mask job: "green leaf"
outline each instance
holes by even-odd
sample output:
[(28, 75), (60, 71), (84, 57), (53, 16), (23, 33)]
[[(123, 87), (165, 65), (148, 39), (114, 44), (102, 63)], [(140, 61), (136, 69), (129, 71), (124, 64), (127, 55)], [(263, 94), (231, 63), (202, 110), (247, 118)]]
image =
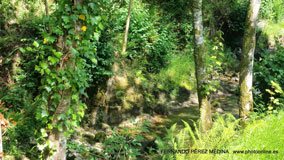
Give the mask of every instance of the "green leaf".
[(63, 127), (61, 123), (60, 125), (57, 126), (57, 128), (61, 133), (63, 131)]
[(53, 53), (57, 58), (61, 58), (63, 54), (64, 53), (58, 52), (53, 52)]
[(44, 117), (48, 117), (48, 114), (46, 110), (42, 110), (41, 115), (42, 119)]
[(76, 49), (72, 47), (71, 49), (71, 53), (75, 55), (79, 55), (79, 53)]
[(103, 30), (104, 28), (103, 24), (101, 23), (100, 22), (98, 26), (100, 30)]
[(84, 117), (84, 111), (79, 111), (78, 114), (81, 118)]
[(45, 71), (48, 75), (52, 72), (51, 71), (48, 67)]
[(40, 68), (37, 64), (35, 67), (36, 72), (37, 70), (39, 73), (41, 69)]
[(95, 64), (97, 64), (97, 59), (96, 58), (92, 58), (91, 61)]
[(93, 11), (95, 8), (95, 4), (93, 3), (88, 3), (88, 5)]
[(51, 87), (47, 86), (45, 86), (45, 90), (46, 88), (47, 92), (50, 92), (51, 91)]
[(94, 34), (93, 35), (95, 40), (98, 41), (99, 39), (99, 33), (94, 32)]
[(65, 23), (69, 23), (70, 21), (69, 17), (67, 16), (62, 16), (62, 18), (64, 22)]
[(58, 117), (58, 120), (63, 120), (67, 117), (63, 114), (60, 114)]
[(25, 49), (21, 47), (20, 49), (19, 47), (20, 52), (25, 53), (26, 50)]
[(95, 25), (99, 23), (98, 22), (102, 19), (101, 18), (100, 16), (95, 16), (97, 17), (92, 17), (90, 18), (91, 22), (91, 25)]
[(35, 41), (34, 40), (33, 45), (34, 47), (38, 48), (39, 47), (39, 43)]
[(47, 137), (48, 135), (45, 129), (41, 128), (43, 129), (40, 130), (43, 137)]
[(45, 70), (46, 69), (48, 68), (48, 64), (45, 62), (40, 62), (40, 67)]
[(56, 38), (52, 36), (49, 36), (45, 37), (48, 41), (49, 42), (54, 43), (56, 40)]
[(70, 46), (72, 45), (72, 41), (68, 39), (67, 38), (66, 43), (69, 47)]
[(26, 50), (28, 51), (32, 51), (34, 50), (30, 47), (27, 47)]
[(77, 115), (76, 114), (72, 114), (72, 119), (75, 120), (77, 119)]
[(51, 63), (53, 65), (57, 63), (58, 61), (58, 59), (54, 57), (49, 56), (48, 59)]
[(47, 127), (49, 130), (53, 129), (53, 126), (50, 124), (48, 124)]
[(79, 98), (77, 94), (73, 95), (72, 96), (72, 100), (77, 100), (75, 101), (79, 100)]

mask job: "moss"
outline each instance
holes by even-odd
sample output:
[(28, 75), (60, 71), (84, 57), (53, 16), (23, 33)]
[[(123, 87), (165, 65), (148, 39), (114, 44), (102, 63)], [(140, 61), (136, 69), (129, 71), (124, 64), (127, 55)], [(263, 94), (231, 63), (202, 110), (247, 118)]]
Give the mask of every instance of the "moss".
[(129, 85), (128, 79), (127, 76), (115, 76), (115, 84), (114, 84), (117, 89), (126, 89)]
[(201, 125), (201, 131), (205, 132), (209, 130), (210, 128), (211, 130), (212, 124), (212, 119), (211, 104), (209, 102), (207, 97), (204, 97), (201, 101), (200, 109), (201, 119), (200, 117)]

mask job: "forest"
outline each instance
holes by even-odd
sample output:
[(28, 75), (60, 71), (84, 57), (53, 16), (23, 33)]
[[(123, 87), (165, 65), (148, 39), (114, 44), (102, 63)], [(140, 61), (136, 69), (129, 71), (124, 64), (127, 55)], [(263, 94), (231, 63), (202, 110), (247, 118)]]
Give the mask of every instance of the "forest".
[(284, 160), (284, 0), (0, 0), (0, 160), (156, 160)]

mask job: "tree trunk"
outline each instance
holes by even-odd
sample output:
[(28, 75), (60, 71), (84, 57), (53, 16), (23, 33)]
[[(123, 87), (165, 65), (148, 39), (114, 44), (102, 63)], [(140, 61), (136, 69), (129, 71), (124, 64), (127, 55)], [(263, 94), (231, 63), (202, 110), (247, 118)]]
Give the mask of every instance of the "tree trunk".
[(52, 144), (52, 149), (55, 151), (51, 153), (53, 154), (49, 156), (48, 155), (47, 160), (66, 160), (66, 149), (67, 141), (62, 132), (57, 131), (53, 131), (51, 135), (50, 134), (48, 138), (49, 140)]
[[(65, 160), (66, 158), (66, 145), (67, 141), (65, 137), (64, 136), (64, 131), (65, 131), (64, 127), (62, 131), (60, 131), (56, 128), (53, 128), (49, 134), (48, 139), (50, 142), (52, 151), (50, 151), (47, 155), (46, 159), (49, 160)], [(64, 90), (60, 92), (61, 98), (61, 99), (53, 115), (52, 124), (52, 126), (56, 126), (58, 122), (58, 119), (61, 114), (65, 114), (69, 107), (71, 102), (71, 91), (69, 90)], [(58, 39), (57, 45), (58, 49), (62, 51), (62, 53), (64, 53), (64, 49), (66, 49), (65, 42), (64, 44), (65, 38), (62, 37), (64, 36), (60, 36)], [(63, 70), (66, 68), (74, 67), (72, 63), (70, 62), (65, 62), (65, 64), (61, 63), (59, 68), (57, 69), (59, 70)], [(64, 57), (67, 57), (69, 53), (68, 50), (66, 54)], [(62, 58), (62, 61), (64, 61), (64, 58)]]
[(45, 6), (45, 12), (46, 16), (49, 16), (49, 11), (48, 0), (44, 0)]
[(192, 10), (194, 23), (194, 52), (195, 68), (195, 72), (197, 83), (197, 88), (199, 105), (201, 117), (201, 129), (202, 131), (206, 131), (211, 128), (212, 123), (211, 110), (211, 106), (209, 101), (208, 96), (205, 92), (204, 94), (204, 89), (206, 86), (206, 70), (205, 66), (206, 50), (204, 43), (203, 33), (202, 12), (202, 0), (194, 0), (193, 2), (193, 6)]
[(126, 21), (125, 30), (123, 42), (122, 49), (122, 53), (120, 54), (124, 54), (126, 52), (127, 46), (128, 37), (129, 29), (130, 25), (131, 13), (133, 2), (133, 0), (130, 0), (129, 2), (128, 15)]
[[(48, 137), (48, 138), (52, 145), (52, 149), (55, 151), (50, 155), (48, 155), (47, 159), (50, 160), (66, 160), (66, 154), (67, 140), (65, 136), (64, 135), (65, 130), (66, 132), (66, 128), (63, 128), (61, 132), (56, 128), (51, 131), (51, 132)], [(60, 93), (61, 97), (61, 99), (54, 113), (52, 122), (52, 126), (56, 126), (58, 123), (58, 119), (61, 114), (65, 114), (67, 111), (71, 103), (71, 98), (72, 94), (71, 93), (71, 89), (65, 89)], [(62, 36), (58, 38), (57, 47), (62, 50), (66, 50), (66, 52), (61, 52), (66, 54), (63, 59), (62, 57), (62, 62), (60, 65), (59, 70), (63, 70), (67, 68), (71, 68), (73, 69), (75, 68), (75, 64), (72, 59), (72, 55), (70, 49), (70, 48), (65, 45), (66, 38)], [(74, 0), (74, 6), (81, 4), (83, 0)], [(80, 27), (76, 27), (80, 24), (75, 23), (75, 34), (79, 32)], [(76, 48), (77, 44), (74, 42), (72, 47)], [(66, 58), (66, 62), (64, 62), (65, 60), (64, 59)]]
[(256, 25), (258, 14), (260, 8), (261, 0), (250, 0), (250, 3), (247, 15), (245, 32), (244, 35), (243, 40), (242, 53), (240, 67), (240, 102), (239, 111), (240, 117), (243, 122), (248, 118), (249, 114), (253, 109), (253, 97), (252, 93), (253, 71), (253, 67), (254, 55), (256, 39), (255, 37), (256, 31)]
[[(50, 155), (48, 155), (47, 159), (50, 160), (65, 160), (66, 158), (66, 149), (67, 141), (65, 136), (64, 135), (65, 128), (64, 127), (62, 131), (60, 131), (57, 128), (53, 129), (48, 138), (51, 143), (51, 148), (55, 151)], [(71, 97), (71, 90), (64, 90), (61, 94), (61, 100), (55, 112), (53, 117), (52, 126), (56, 126), (58, 122), (58, 119), (61, 114), (65, 114), (68, 109), (69, 105), (70, 107)]]

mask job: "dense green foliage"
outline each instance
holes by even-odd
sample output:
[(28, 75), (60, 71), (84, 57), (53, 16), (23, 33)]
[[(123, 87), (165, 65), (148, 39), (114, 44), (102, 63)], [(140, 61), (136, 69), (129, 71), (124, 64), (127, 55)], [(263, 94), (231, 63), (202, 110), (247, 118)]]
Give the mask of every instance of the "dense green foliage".
[[(126, 53), (121, 54), (126, 22), (130, 0), (85, 0), (81, 2), (67, 0), (49, 1), (47, 6), (42, 0), (0, 0), (0, 112), (10, 123), (3, 136), (4, 153), (6, 157), (37, 159), (43, 159), (53, 153), (49, 136), (60, 131), (67, 140), (67, 159), (219, 159), (236, 159), (234, 154), (198, 154), (194, 155), (174, 154), (161, 154), (162, 149), (181, 149), (185, 148), (242, 150), (251, 149), (279, 150), (278, 154), (274, 156), (270, 154), (237, 155), (237, 159), (279, 159), (283, 157), (283, 130), (284, 116), (283, 112), (284, 102), (284, 31), (284, 0), (263, 0), (257, 28), (257, 42), (255, 54), (254, 81), (253, 91), (254, 95), (254, 112), (246, 128), (239, 127), (238, 112), (238, 77), (242, 39), (245, 28), (245, 21), (249, 0), (203, 0), (203, 16), (205, 51), (206, 84), (204, 90), (212, 103), (213, 112), (231, 112), (235, 115), (219, 115), (214, 117), (214, 127), (207, 133), (201, 133), (198, 126), (189, 125), (190, 117), (198, 117), (195, 70), (194, 55), (193, 16), (191, 12), (192, 1), (182, 0), (133, 0)], [(177, 118), (179, 122), (172, 126)], [(165, 120), (157, 123), (159, 118)], [(46, 16), (46, 8), (50, 14)], [(166, 133), (166, 128), (171, 127)]]
[(282, 94), (280, 89), (284, 87), (283, 80), (284, 73), (283, 66), (283, 58), (284, 52), (283, 47), (279, 46), (279, 50), (271, 52), (267, 51), (263, 53), (260, 59), (256, 64), (255, 73), (255, 95), (256, 99), (255, 103), (258, 111), (263, 112), (275, 110), (283, 109), (283, 92)]

